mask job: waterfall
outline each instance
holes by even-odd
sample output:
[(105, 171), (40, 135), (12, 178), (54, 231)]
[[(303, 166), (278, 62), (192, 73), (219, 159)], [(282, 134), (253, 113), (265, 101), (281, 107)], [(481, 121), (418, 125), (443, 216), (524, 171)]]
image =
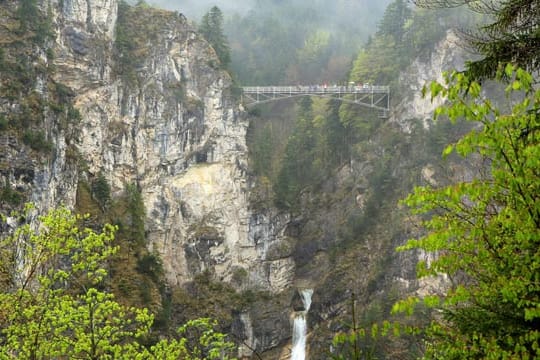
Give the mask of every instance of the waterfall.
[(307, 314), (309, 310), (311, 303), (311, 298), (313, 293), (313, 289), (304, 289), (300, 292), (302, 300), (304, 306), (304, 310), (296, 313), (294, 319), (293, 326), (292, 347), (291, 360), (306, 360), (306, 347), (307, 325)]

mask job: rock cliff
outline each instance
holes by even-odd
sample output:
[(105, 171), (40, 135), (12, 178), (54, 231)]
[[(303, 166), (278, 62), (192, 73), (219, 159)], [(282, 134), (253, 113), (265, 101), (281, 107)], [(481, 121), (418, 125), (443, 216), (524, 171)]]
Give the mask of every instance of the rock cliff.
[[(51, 38), (36, 51), (55, 53), (53, 58), (43, 57), (44, 66), (54, 69), (33, 85), (43, 99), (53, 97), (43, 82), (63, 84), (73, 96), (73, 105), (82, 115), (78, 123), (59, 130), (57, 117), (45, 116), (41, 126), (54, 149), (54, 156), (42, 156), (42, 162), (22, 156), (29, 148), (4, 135), (5, 148), (17, 148), (21, 152), (7, 152), (6, 163), (24, 163), (24, 170), (6, 166), (3, 183), (26, 190), (29, 198), (42, 210), (63, 203), (71, 207), (75, 206), (77, 187), (80, 181), (102, 174), (110, 185), (113, 196), (123, 190), (127, 184), (134, 183), (141, 189), (146, 209), (145, 227), (149, 246), (162, 256), (168, 282), (172, 285), (185, 283), (204, 270), (211, 270), (225, 280), (230, 280), (234, 271), (245, 270), (249, 275), (246, 284), (278, 292), (288, 286), (292, 262), (277, 256), (261, 268), (271, 244), (278, 236), (286, 218), (269, 223), (269, 214), (251, 214), (247, 198), (247, 152), (245, 140), (247, 121), (231, 94), (232, 80), (220, 67), (215, 52), (195, 31), (181, 14), (146, 8), (147, 15), (125, 6), (120, 15), (117, 0), (103, 1), (66, 0), (40, 3), (40, 9), (50, 23)], [(119, 51), (119, 37), (129, 33), (137, 47), (130, 51)], [(70, 151), (85, 162), (83, 170), (69, 159)], [(4, 104), (3, 110), (7, 112), (10, 106), (19, 106), (15, 100)]]
[[(94, 183), (97, 178), (104, 179), (112, 198), (120, 196), (132, 184), (140, 191), (145, 208), (144, 229), (147, 249), (160, 255), (168, 287), (181, 286), (193, 280), (196, 275), (209, 272), (218, 281), (232, 283), (239, 290), (253, 289), (277, 294), (289, 289), (293, 281), (295, 264), (287, 245), (280, 246), (288, 218), (270, 209), (255, 212), (250, 209), (246, 137), (248, 121), (232, 94), (232, 81), (228, 73), (221, 68), (215, 52), (181, 14), (149, 8), (139, 9), (114, 0), (38, 1), (39, 20), (47, 30), (40, 41), (34, 41), (40, 28), (32, 25), (25, 26), (17, 1), (2, 3), (2, 42), (7, 45), (1, 61), (14, 68), (18, 60), (24, 58), (32, 72), (17, 94), (11, 95), (7, 92), (11, 79), (4, 79), (0, 102), (0, 114), (6, 125), (0, 133), (1, 159), (1, 183), (13, 206), (2, 204), (4, 211), (26, 201), (33, 201), (40, 211), (63, 204), (71, 208), (82, 207), (81, 185)], [(39, 134), (44, 147), (38, 148), (21, 133), (19, 119), (24, 116), (28, 96), (35, 96), (40, 106), (32, 109), (37, 118), (27, 125), (32, 134)], [(289, 336), (277, 327), (269, 340), (255, 339), (249, 334), (249, 341), (264, 348), (275, 346)], [(25, 51), (17, 49), (17, 30), (27, 39)], [(250, 322), (248, 313), (239, 316), (242, 323)], [(252, 329), (253, 324), (245, 324), (245, 329)], [(249, 333), (261, 334), (260, 328)]]
[(456, 70), (460, 71), (464, 69), (464, 52), (459, 46), (460, 40), (454, 30), (448, 30), (446, 36), (427, 57), (419, 58), (415, 59), (406, 71), (403, 71), (400, 76), (399, 81), (404, 87), (404, 91), (408, 93), (395, 108), (393, 113), (395, 114), (391, 120), (396, 121), (403, 126), (404, 131), (410, 133), (411, 129), (406, 124), (407, 120), (416, 119), (421, 120), (424, 127), (429, 127), (434, 109), (442, 104), (440, 97), (432, 101), (429, 97), (422, 97), (422, 88), (427, 85), (432, 81), (436, 81), (443, 82), (443, 72)]

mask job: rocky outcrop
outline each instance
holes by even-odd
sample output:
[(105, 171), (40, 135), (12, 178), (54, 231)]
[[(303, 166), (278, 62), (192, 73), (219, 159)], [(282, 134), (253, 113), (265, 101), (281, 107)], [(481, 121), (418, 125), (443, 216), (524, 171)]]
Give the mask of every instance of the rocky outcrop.
[[(78, 187), (98, 177), (106, 179), (113, 198), (123, 193), (128, 185), (135, 184), (141, 193), (146, 212), (144, 226), (148, 249), (160, 255), (169, 287), (181, 286), (203, 272), (211, 272), (216, 280), (231, 283), (240, 291), (253, 290), (274, 294), (287, 294), (294, 281), (295, 263), (292, 256), (295, 242), (285, 234), (288, 217), (271, 209), (255, 211), (250, 207), (246, 136), (248, 121), (231, 93), (232, 81), (228, 73), (220, 68), (216, 54), (181, 14), (148, 8), (139, 11), (115, 0), (55, 0), (39, 2), (40, 10), (50, 18), (51, 36), (36, 51), (49, 72), (34, 85), (45, 102), (56, 96), (50, 90), (56, 88), (68, 97), (79, 114), (74, 121), (60, 126), (60, 116), (45, 116), (40, 125), (54, 152), (36, 155), (13, 134), (0, 134), (2, 150), (0, 157), (3, 184), (27, 193), (40, 211), (63, 204), (72, 208), (76, 207)], [(251, 315), (245, 311), (238, 317), (247, 342), (261, 350), (276, 346), (291, 334), (282, 331), (288, 327), (288, 316), (281, 305), (274, 305), (268, 313)], [(13, 102), (1, 102), (0, 114), (18, 105)]]
[(421, 120), (424, 127), (428, 129), (433, 112), (439, 106), (444, 102), (439, 98), (432, 100), (429, 95), (422, 97), (422, 88), (427, 85), (432, 81), (444, 82), (443, 75), (444, 71), (463, 70), (465, 62), (463, 49), (460, 46), (460, 40), (454, 30), (448, 30), (446, 37), (439, 42), (426, 58), (421, 57), (414, 60), (407, 70), (402, 72), (399, 78), (399, 83), (403, 86), (404, 92), (409, 95), (404, 96), (402, 100), (396, 107), (390, 120), (394, 121), (400, 125), (404, 132), (411, 133), (411, 120)]
[[(124, 60), (114, 57), (114, 25), (117, 14), (117, 2), (65, 1), (57, 16), (57, 81), (68, 85), (76, 94), (75, 102), (82, 115), (76, 147), (86, 162), (88, 174), (103, 174), (110, 183), (113, 194), (121, 192), (128, 183), (136, 183), (142, 193), (147, 215), (145, 226), (150, 249), (158, 252), (162, 258), (169, 285), (181, 285), (200, 272), (209, 270), (222, 280), (229, 281), (243, 269), (250, 276), (241, 286), (280, 291), (289, 286), (293, 265), (287, 258), (271, 259), (265, 266), (267, 246), (279, 236), (279, 229), (259, 230), (261, 222), (251, 220), (264, 215), (251, 214), (247, 198), (247, 150), (245, 140), (247, 122), (228, 92), (233, 83), (228, 74), (216, 67), (218, 60), (213, 50), (191, 27), (182, 15), (153, 9), (152, 26), (154, 33), (145, 34), (146, 40), (135, 39), (144, 45), (128, 79), (122, 74), (113, 74), (113, 69), (123, 65)], [(265, 226), (284, 226), (267, 224), (269, 219), (264, 218)], [(262, 232), (262, 240), (252, 234)], [(130, 55), (137, 56), (138, 48)]]

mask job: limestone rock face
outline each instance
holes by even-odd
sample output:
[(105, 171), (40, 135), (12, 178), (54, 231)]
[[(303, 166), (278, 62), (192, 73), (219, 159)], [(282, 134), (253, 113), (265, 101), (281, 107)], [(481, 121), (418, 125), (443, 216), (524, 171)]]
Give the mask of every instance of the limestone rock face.
[[(63, 1), (55, 1), (49, 6), (53, 13), (52, 17), (56, 35), (55, 58), (54, 64), (57, 68), (57, 80), (64, 83), (77, 92), (83, 90), (95, 87), (99, 84), (104, 84), (111, 81), (111, 74), (113, 47), (118, 10), (118, 0), (65, 0)], [(44, 1), (43, 8), (49, 8)]]
[[(145, 229), (149, 248), (161, 254), (167, 280), (172, 286), (185, 284), (197, 274), (208, 270), (222, 280), (233, 283), (238, 289), (256, 289), (278, 293), (290, 287), (293, 281), (295, 265), (292, 256), (292, 244), (283, 236), (288, 218), (266, 210), (255, 212), (249, 209), (248, 190), (246, 133), (248, 121), (231, 94), (232, 81), (228, 73), (219, 68), (219, 61), (213, 49), (194, 30), (182, 14), (147, 8), (153, 14), (128, 20), (133, 22), (129, 40), (137, 46), (126, 60), (118, 50), (119, 25), (122, 14), (117, 0), (66, 0), (39, 3), (41, 10), (51, 12), (54, 57), (41, 56), (48, 67), (53, 67), (52, 82), (65, 85), (74, 96), (74, 105), (81, 115), (80, 122), (61, 129), (54, 118), (45, 118), (45, 131), (54, 148), (54, 156), (44, 162), (34, 159), (15, 138), (2, 134), (3, 148), (12, 149), (2, 154), (2, 161), (16, 165), (4, 176), (13, 187), (30, 189), (32, 200), (41, 211), (62, 204), (74, 207), (79, 181), (102, 174), (111, 186), (112, 196), (121, 194), (128, 184), (136, 184), (142, 194), (146, 210)], [(37, 89), (44, 98), (50, 97), (45, 80), (37, 81)], [(83, 172), (76, 164), (69, 156), (83, 158)], [(143, 25), (146, 33), (137, 33), (137, 27)]]
[[(117, 27), (126, 11), (117, 0), (54, 0), (38, 2), (41, 11), (50, 13), (53, 36), (38, 54), (44, 66), (51, 69), (44, 78), (36, 79), (36, 90), (45, 101), (54, 99), (53, 88), (64, 86), (80, 116), (77, 121), (59, 127), (59, 116), (44, 116), (43, 131), (54, 153), (37, 155), (14, 134), (0, 132), (0, 183), (28, 193), (40, 212), (62, 204), (72, 208), (76, 206), (78, 185), (102, 175), (110, 186), (112, 197), (123, 193), (127, 185), (135, 184), (141, 193), (146, 210), (145, 233), (149, 249), (161, 255), (166, 278), (170, 286), (181, 286), (202, 272), (209, 271), (218, 279), (232, 284), (239, 290), (253, 290), (279, 295), (285, 304), (295, 276), (294, 243), (285, 233), (289, 218), (272, 209), (252, 210), (249, 203), (249, 187), (246, 136), (248, 120), (231, 93), (232, 81), (228, 73), (220, 68), (217, 55), (181, 14), (154, 9), (143, 10), (133, 21), (129, 41), (135, 45), (127, 59), (119, 49), (119, 36), (127, 36)], [(289, 316), (277, 303), (265, 314), (242, 313), (239, 317), (241, 331), (251, 345), (264, 349), (276, 346), (288, 337)], [(0, 98), (0, 114), (19, 108), (19, 104)], [(240, 352), (250, 353), (248, 347)], [(271, 323), (271, 329), (262, 328)]]
[(406, 133), (410, 133), (410, 119), (421, 119), (422, 123), (425, 128), (429, 127), (429, 122), (435, 109), (442, 104), (442, 100), (438, 98), (431, 101), (429, 94), (424, 99), (422, 96), (422, 88), (427, 85), (432, 81), (443, 82), (443, 71), (459, 70), (463, 69), (464, 65), (463, 49), (459, 47), (459, 39), (454, 31), (449, 30), (446, 35), (429, 55), (429, 58), (417, 58), (406, 71), (402, 72), (399, 81), (407, 90), (408, 94), (392, 113), (400, 115), (392, 116), (391, 121), (397, 122)]
[(114, 28), (116, 21), (118, 0), (64, 0), (62, 3), (62, 14), (65, 21), (90, 33), (102, 33), (111, 38), (113, 37)]

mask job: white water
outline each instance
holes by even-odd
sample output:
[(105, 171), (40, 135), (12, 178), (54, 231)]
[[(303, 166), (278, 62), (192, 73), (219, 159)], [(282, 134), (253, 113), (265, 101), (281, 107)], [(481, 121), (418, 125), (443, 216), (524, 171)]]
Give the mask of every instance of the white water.
[(313, 293), (313, 289), (303, 289), (300, 293), (302, 297), (302, 301), (304, 306), (304, 311), (297, 312), (294, 319), (293, 326), (292, 347), (291, 360), (306, 360), (306, 347), (307, 325), (307, 313), (309, 310), (311, 303), (311, 298)]

